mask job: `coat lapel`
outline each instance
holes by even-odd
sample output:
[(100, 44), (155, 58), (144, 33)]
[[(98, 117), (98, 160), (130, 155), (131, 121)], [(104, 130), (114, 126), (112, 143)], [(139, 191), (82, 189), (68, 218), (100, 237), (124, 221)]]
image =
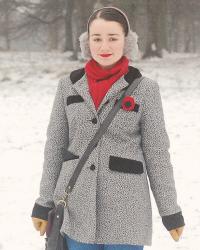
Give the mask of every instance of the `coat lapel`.
[(76, 90), (77, 94), (81, 96), (88, 107), (92, 112), (96, 114), (97, 113), (95, 107), (95, 106), (89, 92), (89, 88), (87, 83), (86, 74), (84, 73), (82, 77), (74, 83), (73, 82), (72, 87)]
[(131, 66), (129, 66), (129, 72), (124, 76), (123, 76), (116, 81), (110, 88), (107, 92), (99, 106), (97, 110), (96, 109), (92, 98), (89, 92), (89, 88), (86, 75), (84, 71), (81, 73), (83, 73), (77, 81), (72, 84), (72, 86), (76, 91), (83, 99), (90, 110), (96, 115), (97, 115), (100, 110), (104, 105), (106, 103), (113, 99), (117, 96), (132, 83), (133, 80), (141, 75), (138, 69), (134, 68)]

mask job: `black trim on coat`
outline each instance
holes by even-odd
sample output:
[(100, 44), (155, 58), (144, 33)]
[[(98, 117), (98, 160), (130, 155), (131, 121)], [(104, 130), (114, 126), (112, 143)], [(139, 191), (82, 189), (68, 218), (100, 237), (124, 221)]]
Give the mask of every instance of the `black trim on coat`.
[(83, 100), (82, 96), (78, 95), (70, 95), (72, 96), (68, 96), (67, 99), (67, 105), (69, 105), (75, 103), (84, 102), (84, 98)]
[[(128, 69), (129, 69), (128, 73), (124, 76), (124, 78), (129, 84), (129, 85), (137, 78), (141, 77), (142, 75), (140, 71), (136, 68), (132, 66), (129, 66)], [(127, 88), (126, 86), (125, 88)]]
[(85, 73), (85, 69), (84, 68), (80, 68), (80, 69), (75, 70), (70, 73), (70, 77), (72, 84), (73, 84), (82, 78)]
[(39, 203), (35, 203), (33, 208), (32, 211), (31, 217), (39, 218), (45, 220), (49, 221), (48, 220), (48, 212), (53, 208), (45, 207), (44, 206), (37, 204)]
[(141, 174), (144, 172), (143, 165), (144, 164), (140, 161), (137, 161), (137, 160), (120, 157), (116, 156), (110, 155), (109, 160), (109, 169), (120, 172), (128, 173)]
[(163, 224), (168, 231), (181, 227), (185, 225), (184, 218), (182, 215), (182, 211), (178, 212), (177, 213), (165, 216), (162, 216), (162, 220)]

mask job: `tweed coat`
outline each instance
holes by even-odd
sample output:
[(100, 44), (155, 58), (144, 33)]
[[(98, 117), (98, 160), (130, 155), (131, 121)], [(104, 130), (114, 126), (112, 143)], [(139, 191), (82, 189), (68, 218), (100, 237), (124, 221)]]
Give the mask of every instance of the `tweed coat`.
[[(132, 93), (136, 103), (136, 108), (130, 112), (121, 108), (92, 152), (85, 164), (68, 199), (68, 204), (64, 211), (64, 220), (61, 228), (61, 232), (78, 241), (87, 243), (152, 245), (152, 208), (149, 192), (151, 187), (163, 224), (168, 230), (185, 225), (181, 209), (177, 201), (177, 196), (172, 166), (168, 150), (170, 145), (169, 138), (165, 126), (161, 97), (158, 83), (144, 76), (143, 80)], [(64, 190), (68, 183), (81, 156), (84, 152), (88, 144), (115, 103), (122, 93), (134, 79), (142, 75), (137, 69), (129, 65), (129, 72), (116, 81), (108, 91), (97, 110), (89, 93), (87, 79), (84, 68), (78, 69), (63, 77), (59, 81), (47, 130), (47, 138), (44, 151), (44, 162), (42, 176), (40, 184), (40, 196), (36, 199), (31, 216), (46, 219), (48, 212), (62, 196)], [(149, 188), (147, 176), (150, 184)]]

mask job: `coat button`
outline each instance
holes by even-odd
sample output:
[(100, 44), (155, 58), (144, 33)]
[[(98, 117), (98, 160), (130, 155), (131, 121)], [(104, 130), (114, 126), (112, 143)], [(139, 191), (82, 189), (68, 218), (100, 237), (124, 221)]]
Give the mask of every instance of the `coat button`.
[(95, 169), (95, 165), (93, 163), (90, 167), (91, 170), (94, 170)]
[(94, 118), (91, 120), (93, 124), (96, 124), (97, 122), (97, 118)]

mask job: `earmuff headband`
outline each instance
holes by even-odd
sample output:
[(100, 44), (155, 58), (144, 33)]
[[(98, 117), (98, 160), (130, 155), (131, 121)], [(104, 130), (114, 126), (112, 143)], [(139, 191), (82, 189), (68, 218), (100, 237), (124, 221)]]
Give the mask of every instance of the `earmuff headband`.
[(121, 13), (125, 18), (127, 23), (128, 29), (128, 34), (130, 30), (130, 24), (127, 16), (123, 11), (116, 7), (106, 6), (107, 7), (103, 7), (96, 10), (91, 14), (88, 20), (87, 25), (87, 31), (89, 34), (89, 23), (91, 19), (91, 18), (95, 13), (101, 11), (99, 10), (108, 9), (114, 9)]

